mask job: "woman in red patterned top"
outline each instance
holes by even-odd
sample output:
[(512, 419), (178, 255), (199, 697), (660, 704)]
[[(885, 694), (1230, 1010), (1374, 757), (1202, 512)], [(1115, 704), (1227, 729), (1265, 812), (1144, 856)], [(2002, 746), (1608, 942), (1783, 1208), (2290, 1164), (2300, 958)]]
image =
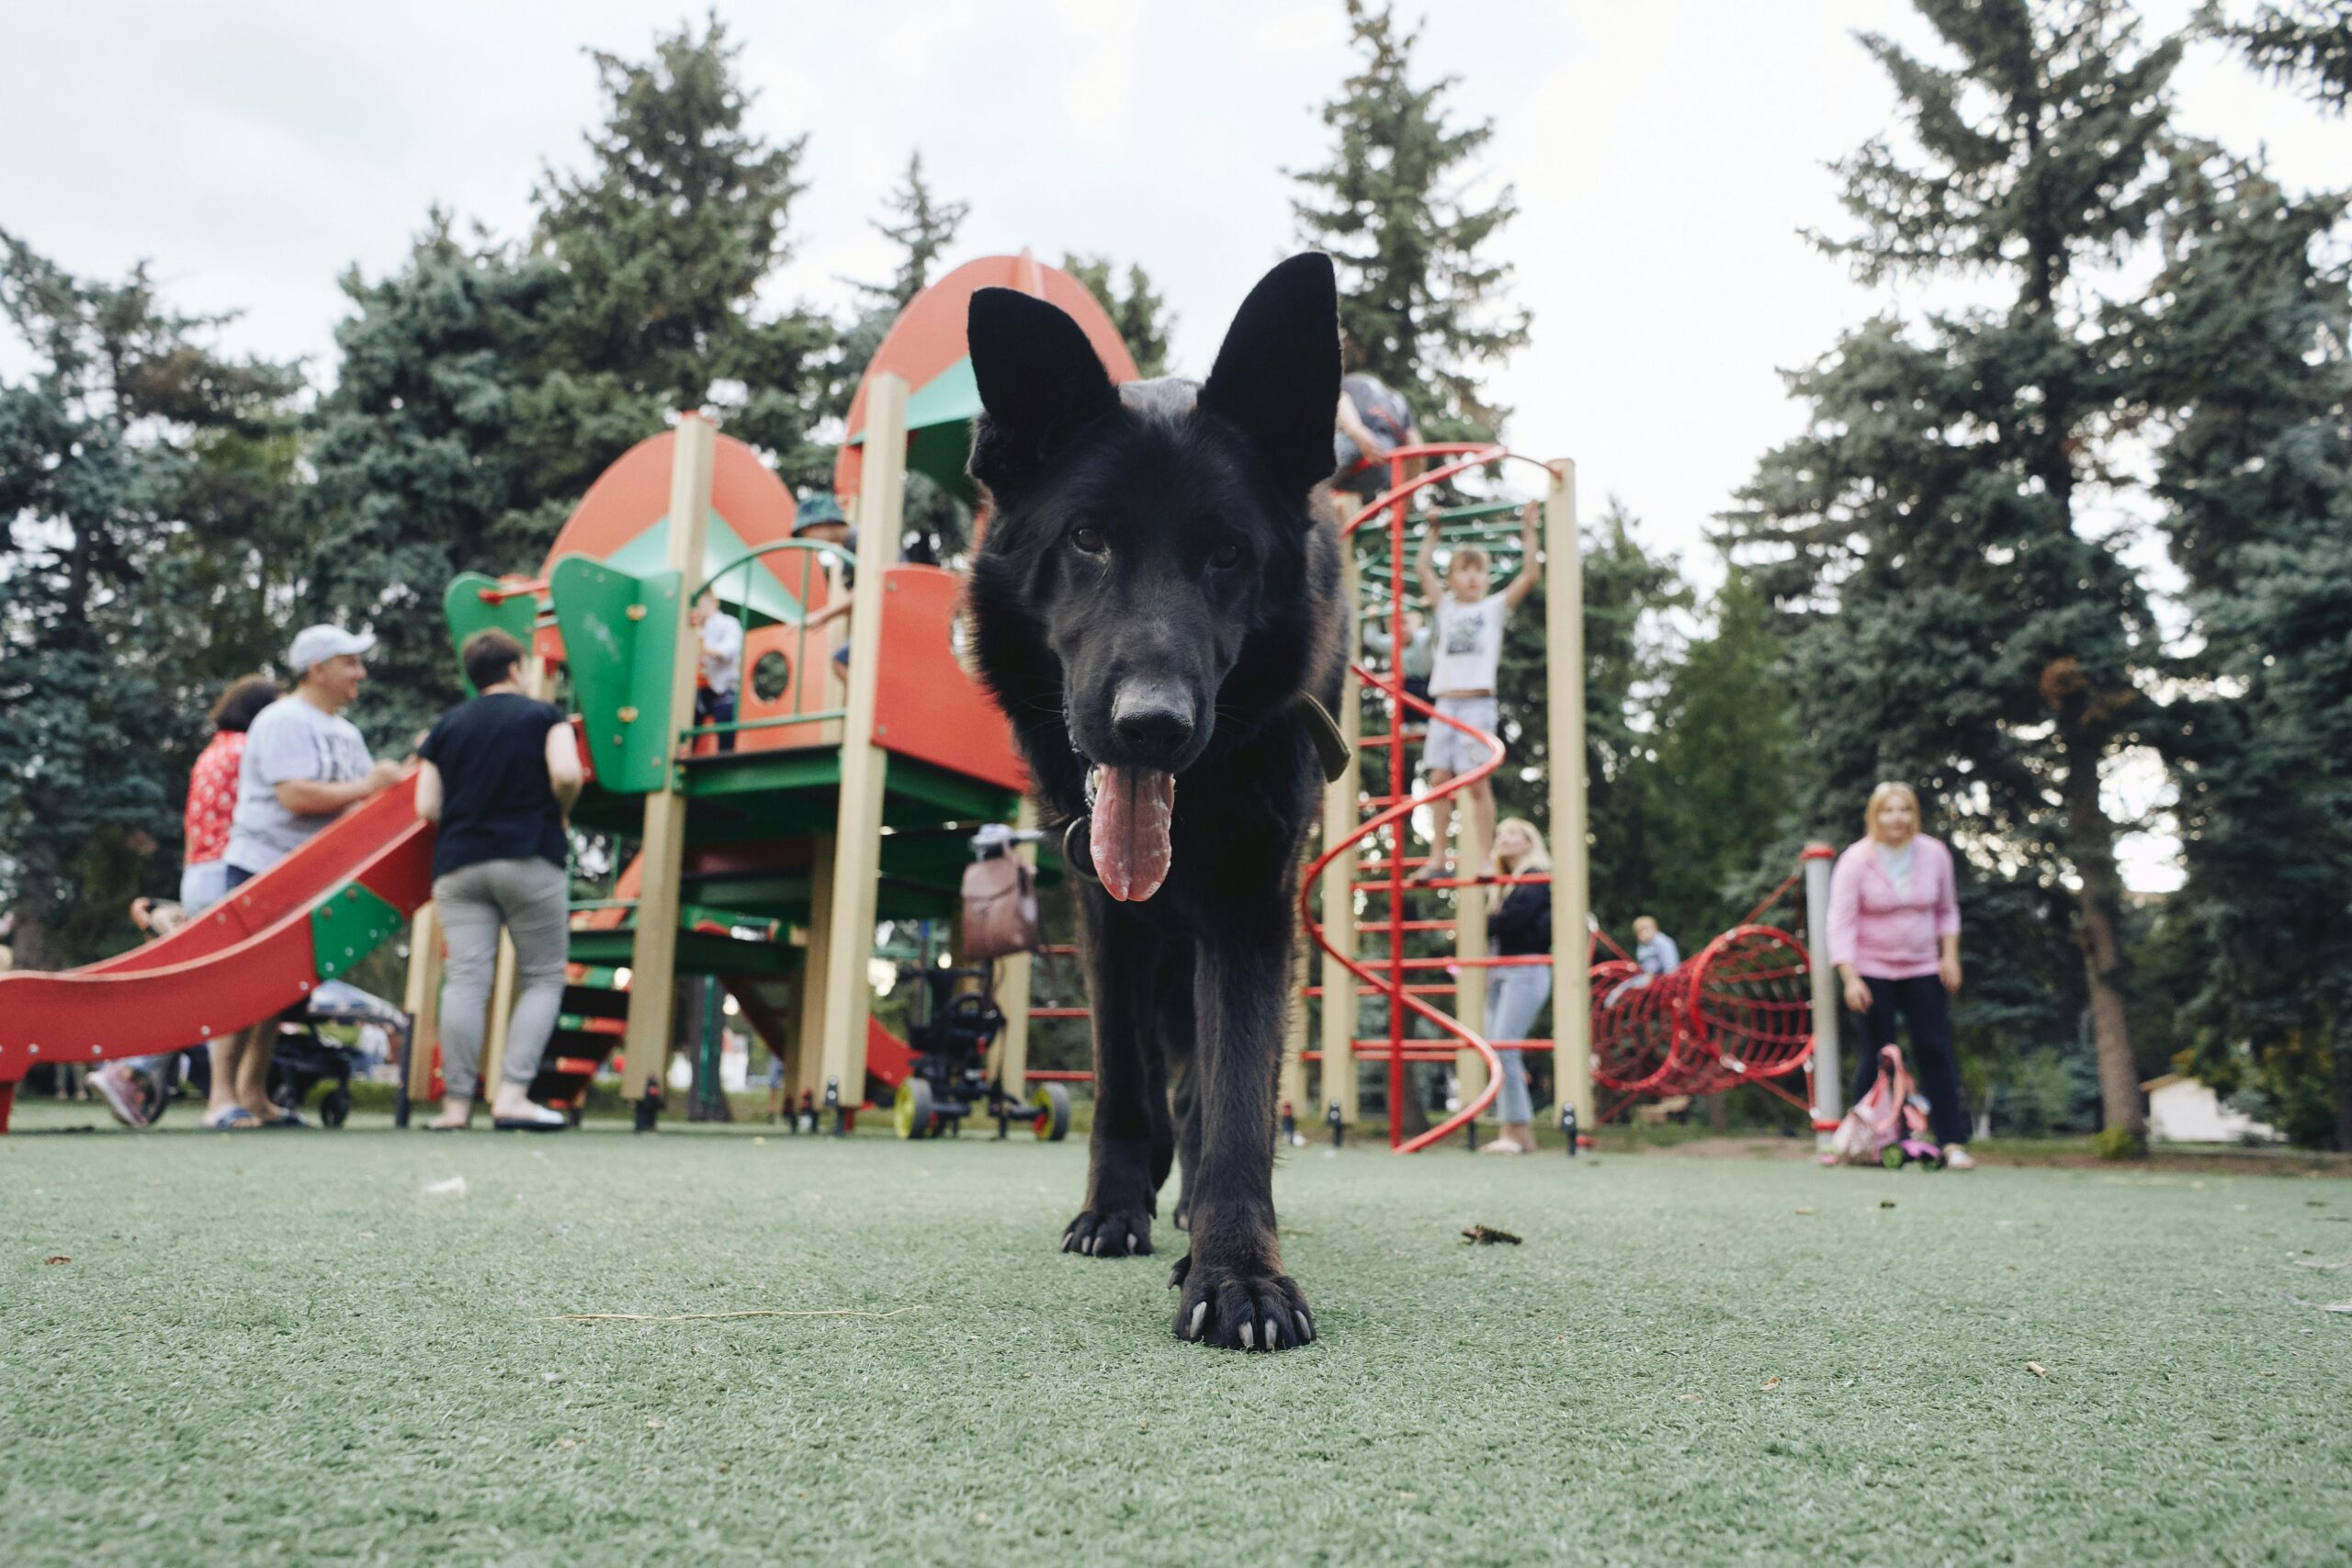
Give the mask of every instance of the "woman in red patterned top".
[(223, 693), (210, 712), (215, 732), (195, 763), (190, 779), (184, 820), (186, 851), (179, 899), (190, 917), (225, 895), (225, 852), (237, 797), (245, 732), (255, 716), (282, 694), (276, 682), (256, 674), (237, 681)]
[[(149, 914), (143, 898), (134, 902), (133, 920), (153, 936), (164, 935), (226, 894), (226, 865), (223, 859), (238, 791), (245, 733), (254, 718), (282, 694), (275, 682), (256, 674), (236, 681), (222, 693), (209, 714), (215, 731), (192, 769), (184, 818), (185, 856), (176, 914), (164, 905)], [(133, 1127), (146, 1125), (143, 1091), (133, 1075), (136, 1068), (164, 1065), (170, 1054), (161, 1056), (113, 1062), (93, 1071), (88, 1081), (119, 1121)], [(220, 1045), (210, 1045), (215, 1071), (220, 1070)]]

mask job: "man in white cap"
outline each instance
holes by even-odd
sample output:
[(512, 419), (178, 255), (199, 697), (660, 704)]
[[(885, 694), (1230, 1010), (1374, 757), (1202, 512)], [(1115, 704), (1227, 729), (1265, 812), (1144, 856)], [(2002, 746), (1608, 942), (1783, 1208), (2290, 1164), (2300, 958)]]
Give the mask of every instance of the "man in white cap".
[[(367, 675), (363, 656), (375, 646), (374, 637), (315, 624), (295, 637), (288, 660), (295, 683), (293, 691), (264, 709), (248, 727), (231, 832), (224, 856), (226, 887), (232, 890), (273, 866), (352, 807), (386, 788), (401, 771), (397, 761), (372, 762), (362, 733), (340, 714), (355, 698)], [(266, 1098), (266, 1076), (279, 1021), (275, 1018), (209, 1046), (212, 1071), (206, 1126), (237, 1128), (274, 1122), (300, 1125), (299, 1117), (279, 1115)]]

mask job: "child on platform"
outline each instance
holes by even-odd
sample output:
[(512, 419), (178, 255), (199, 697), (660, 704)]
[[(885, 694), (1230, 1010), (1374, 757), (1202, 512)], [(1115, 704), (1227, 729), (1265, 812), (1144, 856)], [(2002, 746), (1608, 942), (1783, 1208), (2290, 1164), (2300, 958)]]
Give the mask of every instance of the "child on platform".
[[(1431, 560), (1438, 532), (1432, 521), (1418, 552), (1417, 572), (1422, 591), (1432, 604), (1432, 665), (1429, 682), (1436, 710), (1484, 734), (1498, 734), (1497, 683), (1506, 618), (1540, 580), (1540, 502), (1530, 502), (1521, 513), (1521, 566), (1507, 586), (1490, 593), (1490, 563), (1486, 550), (1473, 544), (1453, 549), (1442, 585)], [(1434, 718), (1429, 724), (1422, 761), (1433, 791), (1485, 761), (1489, 754), (1482, 741)], [(1481, 777), (1467, 788), (1473, 823), (1466, 860), (1478, 876), (1488, 875), (1497, 807), (1488, 777)], [(1430, 801), (1432, 852), (1415, 878), (1426, 882), (1451, 874), (1448, 847), (1453, 815), (1453, 797), (1443, 795)]]

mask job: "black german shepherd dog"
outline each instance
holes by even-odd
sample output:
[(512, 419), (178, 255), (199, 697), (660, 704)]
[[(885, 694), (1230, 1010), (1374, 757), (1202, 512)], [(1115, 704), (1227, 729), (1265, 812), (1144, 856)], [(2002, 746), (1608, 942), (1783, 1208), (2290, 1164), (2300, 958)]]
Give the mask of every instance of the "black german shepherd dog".
[(1172, 1271), (1178, 1337), (1225, 1348), (1267, 1350), (1307, 1344), (1317, 1333), (1303, 1294), (1283, 1269), (1271, 1190), (1280, 1060), (1289, 1007), (1298, 863), (1321, 790), (1312, 696), (1329, 709), (1339, 702), (1344, 626), (1336, 532), (1313, 500), (1333, 468), (1332, 429), (1340, 370), (1332, 265), (1311, 253), (1275, 266), (1241, 304), (1205, 384), (1170, 378), (1114, 386), (1078, 324), (1059, 309), (1012, 289), (982, 289), (971, 298), (967, 338), (984, 412), (969, 467), (994, 505), (969, 587), (978, 664), (1016, 733), (1042, 804), (1080, 872), (1097, 1087), (1089, 1189), (1062, 1248), (1102, 1259), (1150, 1254), (1158, 1190), (1180, 1156), (1182, 1184), (1174, 1216), (1191, 1248)]

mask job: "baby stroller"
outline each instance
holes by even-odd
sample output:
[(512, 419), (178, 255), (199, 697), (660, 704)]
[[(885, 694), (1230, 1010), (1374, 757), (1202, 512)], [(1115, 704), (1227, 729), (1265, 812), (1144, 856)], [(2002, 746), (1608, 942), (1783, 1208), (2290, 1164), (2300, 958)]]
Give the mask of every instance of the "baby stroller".
[(1821, 1156), (1822, 1164), (1874, 1164), (1896, 1170), (1912, 1162), (1938, 1169), (1943, 1164), (1943, 1151), (1929, 1134), (1927, 1101), (1917, 1093), (1900, 1049), (1890, 1043), (1880, 1048), (1877, 1078), (1869, 1091), (1847, 1114), (1832, 1135), (1830, 1149)]
[[(296, 1112), (321, 1084), (329, 1086), (314, 1108), (322, 1123), (334, 1129), (344, 1125), (352, 1108), (351, 1081), (359, 1053), (321, 1033), (322, 1024), (377, 1024), (404, 1038), (410, 1026), (407, 1015), (390, 1002), (339, 980), (319, 984), (302, 1010), (280, 1022), (267, 1080), (268, 1098), (284, 1111)], [(189, 1053), (188, 1081), (200, 1092), (209, 1091), (209, 1057), (203, 1051)], [(159, 1081), (147, 1101), (150, 1123), (160, 1118), (169, 1100)]]

